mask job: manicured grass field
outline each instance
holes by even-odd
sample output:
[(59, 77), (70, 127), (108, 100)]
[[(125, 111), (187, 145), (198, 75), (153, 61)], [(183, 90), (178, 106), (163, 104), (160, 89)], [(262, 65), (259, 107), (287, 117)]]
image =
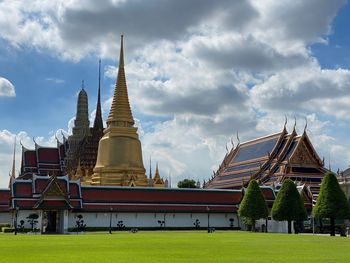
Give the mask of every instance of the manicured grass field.
[(350, 238), (322, 236), (254, 233), (231, 231), (218, 231), (212, 234), (204, 232), (139, 232), (134, 234), (127, 232), (118, 232), (111, 235), (106, 233), (73, 235), (30, 235), (24, 234), (15, 236), (10, 234), (0, 234), (0, 262), (23, 262), (27, 263), (34, 262), (73, 262), (77, 263), (84, 262), (128, 262), (132, 263), (147, 262), (277, 262), (350, 262)]

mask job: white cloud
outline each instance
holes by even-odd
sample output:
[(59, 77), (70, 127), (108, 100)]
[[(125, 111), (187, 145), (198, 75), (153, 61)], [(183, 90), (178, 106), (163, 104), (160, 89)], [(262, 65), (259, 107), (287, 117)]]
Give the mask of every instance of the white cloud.
[(252, 99), (259, 109), (264, 111), (279, 111), (282, 109), (286, 112), (315, 112), (322, 113), (339, 118), (343, 118), (348, 119), (350, 110), (350, 70), (344, 69), (329, 70), (320, 68), (319, 66), (310, 64), (306, 67), (302, 67), (292, 70), (284, 70), (273, 75), (264, 82), (255, 86), (251, 91)]
[[(178, 179), (188, 176), (195, 178), (208, 178), (212, 169), (216, 168), (225, 154), (225, 145), (238, 130), (242, 140), (281, 130), (286, 113), (291, 120), (295, 114), (298, 119), (298, 129), (302, 131), (304, 117), (308, 118), (310, 135), (317, 149), (326, 157), (328, 150), (341, 167), (345, 167), (350, 161), (341, 138), (336, 133), (331, 121), (335, 118), (343, 121), (348, 119), (350, 108), (350, 74), (348, 69), (322, 69), (308, 47), (315, 42), (327, 44), (327, 36), (331, 33), (331, 23), (340, 7), (344, 4), (344, 0), (326, 1), (273, 1), (213, 1), (209, 0), (163, 1), (161, 5), (156, 0), (144, 1), (79, 1), (75, 0), (45, 1), (35, 0), (25, 4), (8, 0), (0, 2), (0, 37), (16, 49), (33, 48), (41, 52), (47, 52), (63, 60), (78, 61), (85, 57), (96, 56), (112, 59), (118, 58), (119, 34), (125, 33), (126, 74), (130, 98), (134, 113), (142, 112), (138, 125), (143, 144), (145, 160), (151, 155), (160, 162), (160, 169), (164, 177), (170, 173)], [(105, 76), (115, 80), (116, 74), (115, 64), (104, 68)], [(103, 103), (103, 110), (109, 112), (110, 99)], [(70, 133), (73, 123), (72, 118), (67, 126)], [(38, 138), (43, 144), (50, 139)], [(143, 114), (152, 121), (143, 121)], [(112, 85), (107, 93), (113, 94)], [(290, 120), (289, 129), (294, 124)]]
[(7, 79), (2, 77), (0, 77), (0, 96), (5, 96), (12, 97), (16, 96), (15, 89), (14, 85)]

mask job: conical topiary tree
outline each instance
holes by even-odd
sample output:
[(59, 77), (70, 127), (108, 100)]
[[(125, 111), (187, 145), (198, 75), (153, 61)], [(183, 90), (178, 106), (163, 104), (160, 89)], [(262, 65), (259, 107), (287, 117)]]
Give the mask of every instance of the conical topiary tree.
[(303, 220), (307, 218), (306, 210), (302, 199), (293, 181), (287, 178), (283, 183), (278, 193), (273, 205), (272, 210), (272, 216), (274, 220), (281, 221), (288, 221), (288, 233), (291, 234), (291, 225), (292, 221)]
[(335, 236), (335, 219), (345, 219), (350, 217), (350, 208), (345, 195), (341, 189), (335, 174), (331, 172), (327, 172), (324, 177), (322, 181), (320, 191), (317, 200), (312, 212), (313, 212), (314, 217), (321, 218), (329, 218), (331, 225), (331, 236)]
[(239, 207), (238, 213), (240, 217), (248, 219), (248, 221), (250, 221), (252, 225), (252, 231), (255, 231), (255, 221), (261, 218), (266, 218), (268, 215), (268, 210), (266, 202), (259, 186), (256, 180), (251, 180), (246, 191), (242, 200)]

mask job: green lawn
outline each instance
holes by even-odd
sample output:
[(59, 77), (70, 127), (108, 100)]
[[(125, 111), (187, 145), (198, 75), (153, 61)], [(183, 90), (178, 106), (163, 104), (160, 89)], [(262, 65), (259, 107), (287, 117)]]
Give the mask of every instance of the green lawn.
[(0, 234), (0, 262), (8, 263), (13, 262), (50, 262), (73, 262), (77, 263), (84, 262), (128, 262), (132, 263), (147, 262), (277, 262), (350, 262), (350, 238), (322, 236), (253, 233), (233, 231), (218, 231), (210, 235), (205, 232), (139, 232), (134, 234), (127, 232), (118, 232), (111, 235), (106, 233), (73, 235), (30, 235), (24, 234), (15, 236), (10, 234)]

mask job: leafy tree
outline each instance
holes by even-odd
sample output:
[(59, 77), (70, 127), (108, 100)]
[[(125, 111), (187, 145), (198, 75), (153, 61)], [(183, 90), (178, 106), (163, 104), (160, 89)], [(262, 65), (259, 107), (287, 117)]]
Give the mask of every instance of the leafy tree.
[(177, 186), (179, 187), (177, 188), (196, 188), (196, 182), (194, 180), (190, 179), (185, 179), (183, 180), (178, 182)]
[(345, 219), (350, 217), (350, 208), (345, 195), (341, 189), (335, 174), (331, 172), (327, 172), (324, 177), (321, 184), (320, 192), (315, 205), (312, 212), (313, 212), (314, 217), (321, 218), (329, 218), (331, 225), (331, 236), (335, 236), (335, 219)]
[(292, 221), (305, 220), (307, 216), (303, 201), (293, 181), (287, 178), (283, 183), (278, 193), (273, 205), (272, 210), (272, 216), (274, 220), (281, 221), (288, 221), (288, 233), (291, 234), (291, 225)]
[(261, 218), (266, 218), (268, 215), (268, 208), (266, 202), (259, 186), (256, 180), (251, 180), (246, 191), (242, 200), (239, 208), (238, 213), (240, 217), (245, 218), (246, 222), (250, 222), (252, 227), (252, 231), (255, 231), (255, 221)]

